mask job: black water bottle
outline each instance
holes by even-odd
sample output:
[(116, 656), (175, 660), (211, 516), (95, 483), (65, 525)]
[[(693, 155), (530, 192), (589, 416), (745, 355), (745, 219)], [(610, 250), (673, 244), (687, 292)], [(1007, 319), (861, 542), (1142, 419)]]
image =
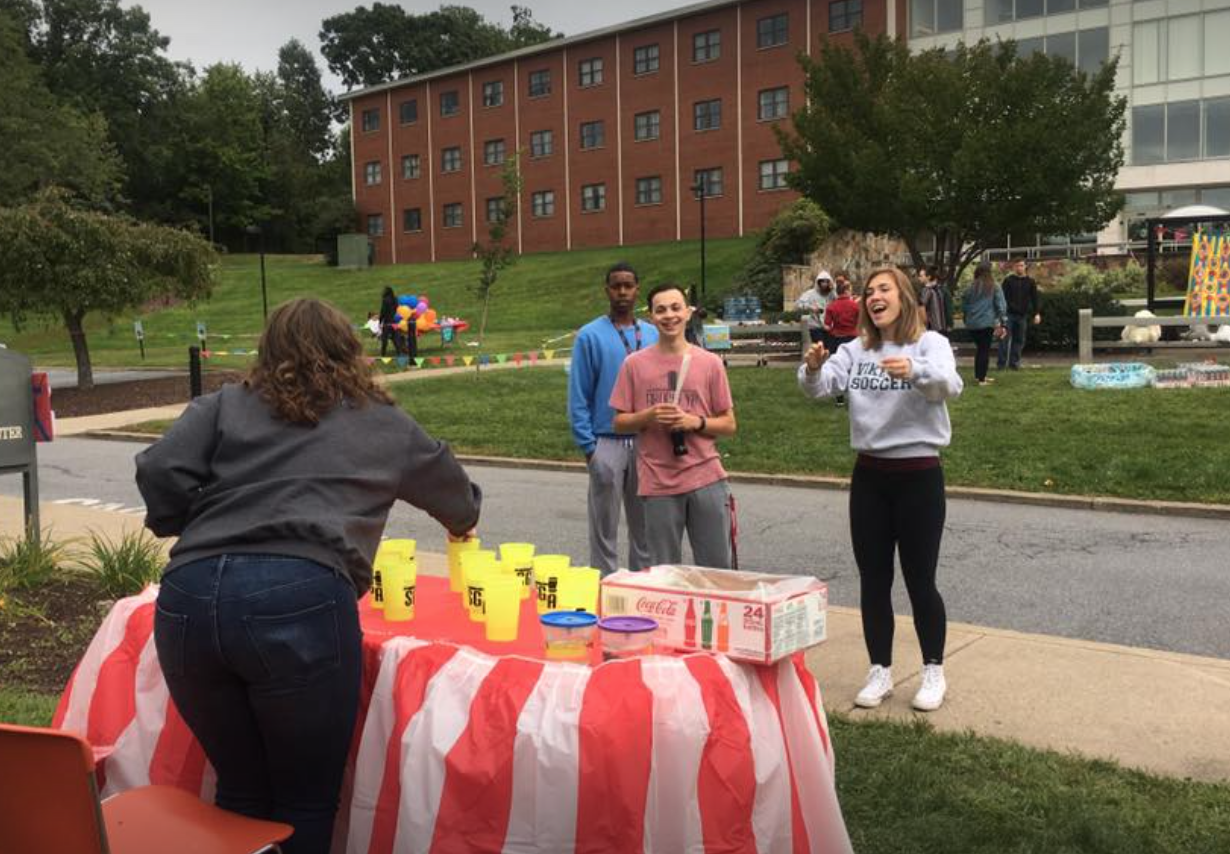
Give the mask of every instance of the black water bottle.
[(672, 430), (670, 433), (672, 444), (673, 454), (677, 457), (686, 455), (688, 451), (685, 438), (685, 431), (681, 430)]

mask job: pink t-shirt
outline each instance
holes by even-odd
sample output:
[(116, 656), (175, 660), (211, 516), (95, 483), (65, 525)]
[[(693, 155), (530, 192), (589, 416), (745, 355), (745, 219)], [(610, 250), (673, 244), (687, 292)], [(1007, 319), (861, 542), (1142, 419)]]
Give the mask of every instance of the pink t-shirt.
[[(638, 443), (637, 470), (640, 496), (664, 496), (688, 493), (726, 478), (714, 438), (691, 431), (684, 433), (688, 454), (678, 457), (674, 456), (669, 429), (652, 423), (639, 434)], [(610, 405), (617, 411), (627, 413), (637, 412), (662, 403), (671, 403), (683, 356), (665, 353), (657, 345), (632, 354), (625, 359), (611, 394)], [(711, 418), (732, 409), (733, 404), (724, 365), (719, 357), (700, 348), (691, 347), (692, 358), (679, 401), (680, 408), (690, 414)]]

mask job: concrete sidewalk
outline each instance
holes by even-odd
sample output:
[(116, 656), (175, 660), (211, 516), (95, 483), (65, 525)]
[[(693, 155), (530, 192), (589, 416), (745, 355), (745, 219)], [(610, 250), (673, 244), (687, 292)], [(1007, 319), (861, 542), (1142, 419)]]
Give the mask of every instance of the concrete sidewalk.
[[(950, 691), (944, 709), (924, 716), (911, 710), (910, 701), (918, 685), (920, 658), (910, 618), (898, 618), (895, 651), (896, 694), (875, 711), (854, 710), (853, 700), (868, 670), (858, 610), (833, 606), (829, 611), (829, 641), (808, 653), (807, 664), (818, 678), (828, 710), (849, 713), (856, 720), (863, 716), (899, 719), (924, 718), (940, 730), (966, 731), (1018, 741), (1027, 745), (1110, 759), (1151, 772), (1206, 781), (1230, 781), (1230, 661), (1016, 632), (955, 623), (949, 625), (946, 668)], [(142, 528), (140, 517), (70, 505), (42, 504), (42, 521), (58, 541), (85, 535), (92, 531), (114, 538)], [(21, 499), (0, 497), (0, 537), (16, 536), (22, 528)], [(420, 572), (445, 574), (445, 556), (425, 552), (419, 556)]]

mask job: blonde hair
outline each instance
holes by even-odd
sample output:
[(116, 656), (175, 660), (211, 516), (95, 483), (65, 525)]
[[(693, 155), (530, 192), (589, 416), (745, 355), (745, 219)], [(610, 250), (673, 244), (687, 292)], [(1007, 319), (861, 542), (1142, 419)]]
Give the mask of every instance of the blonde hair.
[[(871, 350), (878, 349), (885, 339), (900, 344), (916, 342), (926, 330), (925, 316), (919, 303), (917, 294), (907, 275), (897, 266), (886, 266), (871, 271), (865, 279), (866, 283), (859, 302), (858, 328), (860, 341), (865, 349)], [(873, 322), (867, 303), (875, 279), (883, 275), (890, 276), (897, 285), (901, 310), (899, 316), (889, 328), (883, 332)]]
[(297, 298), (280, 305), (271, 313), (258, 345), (258, 357), (249, 372), (245, 384), (258, 392), (280, 418), (291, 423), (314, 425), (326, 414), (345, 400), (359, 407), (368, 402), (392, 404), (392, 398), (374, 379), (371, 368), (364, 359), (362, 346), (344, 314), (331, 304), (317, 299)]

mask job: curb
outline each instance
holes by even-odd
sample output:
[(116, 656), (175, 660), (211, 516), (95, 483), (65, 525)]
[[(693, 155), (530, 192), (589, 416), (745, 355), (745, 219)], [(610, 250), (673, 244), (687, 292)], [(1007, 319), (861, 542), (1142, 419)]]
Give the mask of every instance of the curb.
[[(1014, 504), (1075, 510), (1230, 520), (1230, 505), (1129, 499), (1112, 497), (1052, 494), (958, 486), (950, 486), (946, 488), (946, 497), (953, 499)], [(727, 477), (733, 483), (813, 489), (844, 490), (849, 489), (850, 479), (845, 477), (731, 472)], [(458, 461), (464, 464), (501, 468), (562, 472), (581, 472), (587, 469), (585, 462), (456, 454)], [(78, 434), (87, 438), (116, 441), (133, 441), (151, 444), (159, 439), (157, 435), (111, 430), (96, 430)]]

